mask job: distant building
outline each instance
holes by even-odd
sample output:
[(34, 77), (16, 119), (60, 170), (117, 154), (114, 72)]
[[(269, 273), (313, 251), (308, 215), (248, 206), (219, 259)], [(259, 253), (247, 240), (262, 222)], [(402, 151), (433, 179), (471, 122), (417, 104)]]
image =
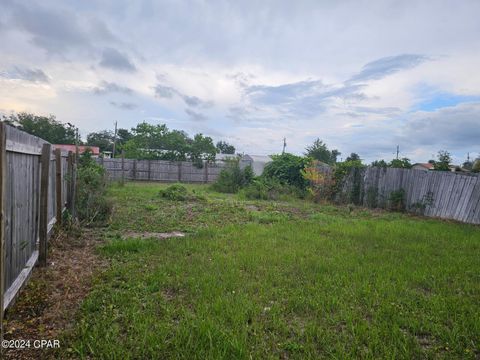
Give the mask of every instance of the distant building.
[(215, 161), (222, 161), (226, 160), (235, 159), (239, 157), (239, 155), (233, 154), (229, 154), (217, 153), (215, 156)]
[(413, 163), (412, 169), (417, 170), (423, 170), (427, 171), (428, 170), (432, 170), (434, 169), (434, 165), (430, 163), (415, 163), (414, 165)]
[[(100, 151), (99, 147), (93, 146), (87, 146), (79, 145), (78, 148), (79, 154), (83, 154), (89, 148), (92, 153), (93, 158), (94, 157), (98, 157), (100, 155)], [(60, 149), (67, 152), (72, 151), (74, 154), (76, 151), (76, 145), (62, 144), (54, 144), (52, 145), (53, 149)]]
[(240, 167), (243, 168), (250, 165), (256, 177), (262, 175), (264, 169), (266, 165), (272, 161), (272, 159), (270, 156), (254, 155), (243, 155), (241, 158), (240, 163)]

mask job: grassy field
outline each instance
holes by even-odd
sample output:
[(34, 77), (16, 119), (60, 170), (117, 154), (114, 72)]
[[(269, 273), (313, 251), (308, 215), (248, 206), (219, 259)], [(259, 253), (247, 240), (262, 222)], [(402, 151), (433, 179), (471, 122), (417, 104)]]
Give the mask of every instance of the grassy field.
[[(300, 200), (250, 201), (211, 192), (204, 186), (188, 186), (198, 199), (182, 202), (164, 200), (157, 193), (166, 185), (128, 184), (124, 187), (112, 187), (110, 192), (115, 204), (113, 222), (105, 234), (106, 242), (100, 251), (113, 265), (98, 278), (94, 289), (84, 302), (70, 349), (82, 358), (138, 359), (169, 358), (179, 359), (338, 358), (479, 358), (480, 339), (480, 228), (472, 226), (350, 208), (318, 205)], [(127, 231), (146, 232), (162, 232), (174, 230), (187, 232), (187, 237), (161, 240), (122, 237)]]

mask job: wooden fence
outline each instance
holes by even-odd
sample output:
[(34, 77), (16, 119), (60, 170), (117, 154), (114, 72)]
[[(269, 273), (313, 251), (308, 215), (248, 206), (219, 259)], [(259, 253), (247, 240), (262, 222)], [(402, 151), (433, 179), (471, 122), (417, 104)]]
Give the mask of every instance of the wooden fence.
[(386, 168), (369, 167), (365, 169), (353, 169), (344, 181), (342, 190), (337, 197), (338, 202), (350, 202), (369, 207), (388, 208), (392, 206), (392, 195), (403, 198), (403, 205), (407, 211), (421, 214), (426, 216), (457, 220), (465, 223), (480, 224), (480, 176), (473, 174), (463, 174), (439, 171), (428, 171), (408, 169)]
[(105, 167), (109, 181), (110, 180), (116, 181), (133, 180), (171, 182), (202, 183), (211, 183), (215, 181), (224, 166), (223, 162), (212, 163), (204, 162), (202, 168), (196, 167), (192, 162), (182, 161), (177, 162), (158, 160), (142, 160), (118, 158), (112, 159), (98, 158), (97, 162)]
[(63, 153), (59, 150), (53, 151), (50, 143), (0, 122), (0, 236), (1, 243), (0, 252), (0, 324), (3, 319), (4, 312), (13, 301), (19, 291), (28, 279), (35, 265), (46, 266), (48, 241), (55, 223), (62, 221), (62, 213), (67, 205), (74, 214), (74, 200), (76, 171), (75, 156), (71, 153)]

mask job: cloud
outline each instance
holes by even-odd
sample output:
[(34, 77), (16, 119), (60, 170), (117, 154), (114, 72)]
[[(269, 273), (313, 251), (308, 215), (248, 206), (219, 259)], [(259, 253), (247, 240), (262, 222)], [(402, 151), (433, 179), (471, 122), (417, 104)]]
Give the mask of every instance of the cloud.
[(381, 58), (366, 64), (359, 73), (350, 78), (350, 81), (354, 81), (356, 82), (360, 81), (377, 80), (400, 71), (413, 68), (430, 59), (424, 55), (412, 54), (403, 54), (401, 55), (393, 56)]
[(132, 110), (138, 108), (138, 105), (133, 103), (127, 102), (120, 102), (110, 101), (110, 104), (115, 107), (125, 110)]
[(108, 48), (103, 49), (102, 57), (100, 62), (100, 66), (116, 70), (128, 72), (132, 72), (136, 71), (135, 65), (129, 60), (128, 56), (124, 54), (113, 48)]
[(155, 96), (159, 98), (167, 98), (169, 99), (173, 97), (177, 92), (178, 91), (173, 88), (168, 86), (165, 86), (158, 84), (154, 87)]
[(32, 68), (28, 68), (15, 66), (8, 70), (0, 72), (0, 77), (8, 79), (15, 79), (28, 81), (32, 82), (43, 83), (48, 83), (49, 79), (47, 75), (40, 69)]
[(197, 121), (204, 121), (208, 119), (206, 116), (198, 112), (192, 110), (186, 107), (185, 112), (192, 120)]
[(407, 143), (417, 146), (434, 146), (437, 150), (444, 149), (452, 151), (463, 149), (477, 150), (479, 146), (480, 132), (480, 102), (460, 104), (452, 107), (441, 108), (434, 111), (419, 111), (410, 115), (405, 125), (402, 129), (402, 133), (400, 139)]
[(32, 42), (37, 46), (51, 53), (60, 53), (68, 49), (78, 46), (89, 46), (89, 42), (88, 37), (74, 14), (68, 11), (61, 11), (45, 8), (32, 3), (27, 6), (24, 6), (18, 3), (7, 2), (7, 11), (10, 4), (10, 25), (20, 29), (30, 34)]
[(133, 94), (133, 90), (127, 87), (119, 85), (113, 82), (110, 82), (102, 81), (100, 85), (99, 86), (94, 88), (93, 91), (95, 94), (100, 95), (111, 93), (119, 93), (129, 95)]
[(197, 107), (208, 108), (214, 105), (213, 101), (206, 101), (199, 98), (199, 97), (187, 95), (176, 89), (170, 86), (163, 85), (158, 83), (154, 88), (154, 93), (157, 98), (170, 99), (174, 97), (175, 95), (179, 97), (184, 101), (187, 106), (192, 107)]

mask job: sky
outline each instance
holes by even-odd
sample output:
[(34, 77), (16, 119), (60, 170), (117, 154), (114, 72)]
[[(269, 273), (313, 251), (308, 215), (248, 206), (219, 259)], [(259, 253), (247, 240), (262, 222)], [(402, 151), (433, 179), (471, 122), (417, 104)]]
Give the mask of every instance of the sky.
[(0, 0), (0, 114), (25, 111), (41, 115), (53, 114), (61, 121), (76, 124), (84, 138), (90, 132), (113, 128), (115, 120), (120, 128), (130, 128), (143, 121), (185, 131), (189, 134), (201, 133), (234, 144), (238, 152), (265, 155), (281, 152), (285, 136), (289, 153), (301, 154), (317, 137), (341, 152), (341, 159), (356, 151), (367, 162), (379, 159), (393, 159), (398, 144), (401, 157), (408, 157), (414, 162), (426, 162), (442, 150), (449, 150), (457, 164), (480, 154), (480, 0), (368, 1), (301, 1), (213, 1), (94, 0), (90, 1), (32, 0), (28, 1)]

